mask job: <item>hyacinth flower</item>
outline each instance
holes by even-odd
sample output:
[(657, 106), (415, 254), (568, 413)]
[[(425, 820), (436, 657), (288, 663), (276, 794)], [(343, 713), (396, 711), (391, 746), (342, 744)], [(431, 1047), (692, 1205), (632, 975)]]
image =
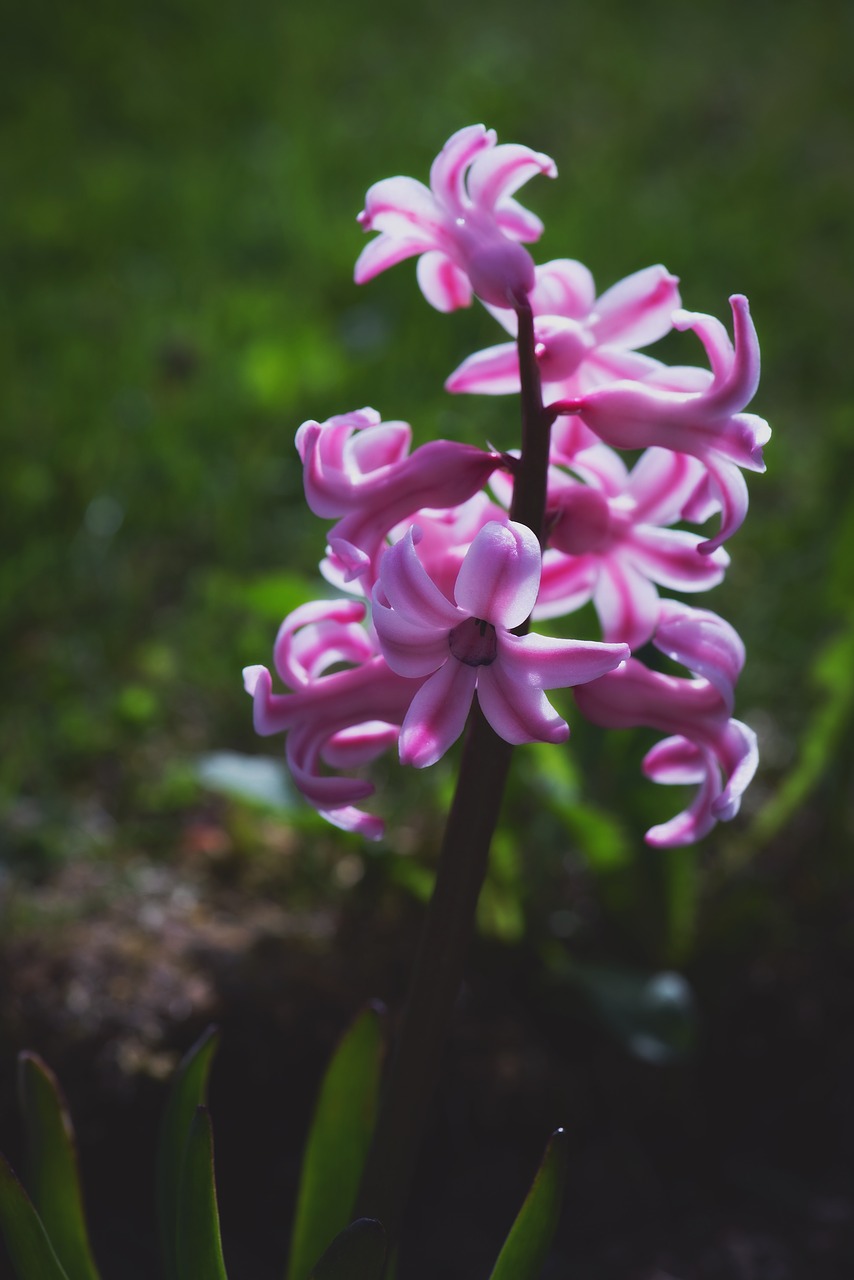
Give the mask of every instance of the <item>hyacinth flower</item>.
[[(389, 178), (370, 187), (359, 223), (375, 236), (359, 256), (354, 275), (360, 284), (408, 257), (418, 257), (417, 281), (431, 305), (448, 312), (479, 298), (515, 340), (465, 360), (447, 384), (452, 391), (520, 394), (520, 447), (500, 453), (439, 440), (411, 451), (411, 429), (366, 410), (302, 424), (297, 437), (309, 507), (331, 522), (323, 574), (353, 598), (310, 605), (286, 618), (275, 645), (274, 666), (289, 692), (274, 693), (271, 672), (257, 665), (244, 672), (260, 734), (286, 733), (286, 757), (300, 790), (331, 822), (367, 836), (378, 836), (382, 822), (359, 807), (373, 788), (362, 776), (347, 776), (396, 744), (403, 763), (425, 768), (462, 738), (456, 789), (440, 850), (435, 883), (354, 1213), (383, 1222), (391, 1243), (396, 1240), (461, 976), (513, 748), (527, 742), (564, 743), (570, 729), (545, 694), (572, 686), (581, 713), (604, 727), (647, 726), (666, 736), (643, 761), (654, 781), (688, 783), (697, 789), (687, 810), (647, 834), (653, 845), (687, 844), (734, 815), (756, 765), (756, 736), (733, 717), (734, 689), (745, 655), (735, 631), (713, 614), (664, 599), (663, 590), (701, 591), (718, 583), (729, 560), (721, 544), (740, 525), (748, 503), (741, 469), (761, 471), (768, 426), (746, 410), (760, 372), (758, 345), (745, 298), (733, 297), (734, 338), (712, 317), (680, 310), (676, 278), (660, 266), (637, 272), (596, 298), (592, 277), (582, 264), (563, 258), (536, 269), (527, 248), (543, 228), (513, 197), (531, 175), (556, 173), (551, 159), (521, 146), (497, 146), (495, 134), (478, 125), (454, 133), (432, 166), (429, 187), (408, 177)], [(527, 632), (532, 619), (570, 614), (590, 599), (598, 610), (604, 641), (555, 640)], [(640, 350), (674, 328), (695, 330), (711, 368), (668, 367)], [(687, 675), (653, 671), (630, 654), (649, 639)], [(720, 511), (720, 530), (710, 540), (676, 526), (702, 522)], [(630, 471), (614, 450), (642, 452)]]
[(621, 457), (605, 445), (597, 445), (580, 453), (573, 464), (582, 481), (555, 467), (550, 469), (547, 508), (549, 541), (543, 568), (543, 581), (534, 614), (538, 618), (563, 616), (592, 598), (606, 641), (625, 641), (634, 650), (650, 639), (659, 620), (661, 603), (656, 585), (694, 594), (719, 584), (730, 561), (723, 547), (707, 555), (700, 554), (701, 535), (670, 527), (683, 516), (702, 480), (702, 465), (690, 456), (658, 448), (646, 450), (629, 473)]
[(539, 585), (541, 556), (538, 540), (526, 526), (511, 521), (505, 525), (490, 521), (474, 539), (456, 578), (453, 604), (432, 581), (417, 555), (414, 528), (384, 555), (374, 599), (374, 623), (383, 655), (390, 668), (400, 675), (425, 680), (415, 694), (400, 731), (400, 761), (422, 767), (435, 763), (463, 732), (475, 691), (483, 714), (496, 733), (508, 743), (564, 742), (570, 730), (545, 697), (544, 690), (576, 685), (613, 668), (629, 655), (628, 646), (514, 635), (511, 630), (525, 622), (534, 606)]
[[(641, 379), (662, 368), (660, 362), (635, 350), (652, 344), (671, 330), (673, 312), (681, 306), (677, 280), (661, 264), (638, 271), (611, 287), (597, 299), (591, 273), (582, 263), (564, 258), (535, 268), (535, 284), (529, 299), (534, 318), (535, 353), (546, 400), (555, 401), (575, 396), (604, 383), (625, 379)], [(469, 356), (445, 382), (449, 392), (502, 395), (520, 392), (519, 352), (515, 341), (496, 345)], [(516, 312), (508, 308), (488, 307), (497, 320), (515, 338), (518, 327)]]
[(430, 441), (409, 454), (411, 428), (404, 422), (383, 422), (375, 410), (367, 408), (331, 418), (326, 422), (307, 421), (297, 431), (296, 444), (303, 464), (306, 499), (311, 510), (322, 517), (341, 517), (329, 532), (330, 569), (347, 581), (360, 579), (367, 594), (376, 580), (378, 561), (389, 532), (424, 508), (453, 508), (473, 497), (504, 460), (501, 454), (452, 441)]
[[(282, 622), (274, 648), (274, 663), (280, 679), (294, 692), (274, 694), (269, 669), (259, 665), (244, 669), (244, 686), (253, 699), (255, 732), (263, 736), (286, 732), (286, 759), (290, 773), (304, 798), (334, 825), (379, 840), (385, 827), (381, 819), (355, 806), (375, 791), (367, 779), (325, 773), (322, 768), (351, 769), (370, 763), (397, 741), (399, 729), (418, 682), (400, 677), (387, 666), (369, 632), (362, 625), (366, 611), (363, 603), (353, 600), (311, 602), (295, 610)], [(346, 670), (330, 671), (331, 666), (349, 664)]]
[(659, 446), (696, 456), (705, 465), (721, 507), (721, 525), (717, 534), (700, 545), (703, 553), (711, 553), (739, 528), (747, 511), (747, 488), (739, 467), (759, 472), (765, 469), (761, 448), (771, 436), (768, 424), (758, 416), (741, 412), (753, 397), (758, 386), (760, 363), (758, 342), (746, 298), (735, 294), (730, 300), (734, 322), (734, 345), (722, 324), (712, 316), (678, 310), (672, 318), (676, 329), (693, 329), (702, 341), (712, 365), (703, 390), (673, 390), (664, 376), (662, 385), (656, 385), (654, 376), (645, 382), (624, 381), (602, 386), (579, 397), (551, 405), (554, 412), (579, 414), (584, 424), (602, 440), (620, 450)]
[(744, 660), (743, 643), (730, 625), (711, 612), (667, 602), (653, 642), (658, 649), (696, 674), (690, 679), (650, 670), (636, 658), (575, 692), (575, 700), (585, 717), (604, 728), (652, 728), (671, 735), (651, 749), (642, 762), (643, 771), (651, 780), (665, 784), (697, 785), (696, 795), (687, 809), (645, 833), (647, 842), (659, 848), (691, 844), (708, 833), (719, 821), (730, 821), (739, 810), (742, 795), (754, 775), (758, 761), (756, 735), (749, 727), (732, 717), (734, 686)]
[(399, 176), (379, 181), (368, 190), (365, 207), (357, 219), (364, 230), (380, 233), (362, 252), (355, 266), (355, 283), (361, 284), (404, 259), (418, 255), (417, 280), (426, 300), (444, 313), (471, 304), (472, 294), (499, 307), (517, 307), (524, 303), (535, 283), (534, 264), (523, 244), (537, 240), (542, 232), (542, 222), (515, 200), (514, 193), (536, 173), (556, 177), (556, 166), (549, 157), (517, 144), (496, 145), (496, 133), (479, 124), (461, 129), (450, 138), (431, 166), (429, 188), (415, 179)]

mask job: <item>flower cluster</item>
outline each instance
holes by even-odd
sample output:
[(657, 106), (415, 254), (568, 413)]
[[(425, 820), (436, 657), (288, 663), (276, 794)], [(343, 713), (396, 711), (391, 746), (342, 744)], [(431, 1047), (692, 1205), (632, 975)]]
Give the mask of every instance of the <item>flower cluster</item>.
[[(474, 125), (453, 135), (431, 167), (430, 186), (399, 176), (371, 187), (359, 223), (377, 234), (357, 259), (356, 280), (361, 283), (408, 257), (418, 256), (417, 281), (430, 304), (447, 312), (479, 299), (512, 339), (469, 356), (446, 381), (449, 392), (526, 396), (525, 340), (539, 403), (536, 428), (546, 436), (541, 527), (516, 518), (526, 448), (501, 452), (440, 439), (411, 450), (411, 428), (366, 409), (302, 425), (296, 435), (309, 508), (332, 523), (321, 570), (339, 597), (303, 606), (284, 620), (274, 647), (275, 671), (290, 692), (275, 693), (266, 667), (244, 672), (259, 734), (287, 733), (287, 762), (303, 795), (334, 824), (376, 838), (382, 821), (357, 805), (373, 791), (368, 780), (347, 774), (397, 744), (402, 763), (424, 768), (438, 760), (462, 734), (474, 698), (494, 731), (509, 743), (564, 743), (570, 730), (545, 693), (571, 687), (582, 715), (604, 727), (646, 726), (667, 735), (642, 762), (653, 781), (697, 785), (688, 809), (646, 834), (659, 847), (689, 843), (734, 814), (757, 765), (755, 734), (731, 715), (744, 649), (732, 627), (713, 613), (661, 596), (660, 591), (702, 592), (721, 582), (730, 560), (723, 544), (738, 530), (748, 508), (744, 470), (762, 471), (768, 424), (745, 410), (759, 383), (759, 349), (746, 298), (732, 297), (733, 338), (716, 318), (682, 310), (676, 278), (659, 265), (639, 271), (597, 296), (590, 272), (579, 262), (563, 259), (536, 266), (524, 245), (539, 238), (541, 222), (514, 199), (519, 187), (535, 174), (556, 175), (553, 161), (520, 145), (496, 145), (495, 133)], [(704, 348), (708, 367), (669, 366), (641, 351), (673, 329), (692, 330)], [(555, 639), (527, 629), (590, 604), (599, 618), (602, 641)], [(650, 668), (637, 654), (649, 643), (685, 674)]]

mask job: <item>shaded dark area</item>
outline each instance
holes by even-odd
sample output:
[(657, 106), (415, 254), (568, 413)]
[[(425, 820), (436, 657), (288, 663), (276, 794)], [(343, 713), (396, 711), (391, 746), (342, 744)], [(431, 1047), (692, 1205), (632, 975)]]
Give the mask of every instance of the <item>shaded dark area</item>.
[[(760, 865), (728, 888), (728, 899), (773, 893), (792, 903), (784, 936), (777, 936), (772, 911), (725, 956), (711, 948), (686, 967), (698, 1011), (698, 1048), (667, 1062), (644, 1061), (605, 1029), (594, 1005), (545, 964), (534, 943), (512, 947), (482, 940), (474, 950), (423, 1159), (401, 1264), (413, 1278), (483, 1274), (518, 1207), (550, 1130), (560, 1123), (571, 1135), (570, 1177), (563, 1225), (548, 1276), (613, 1277), (841, 1279), (854, 1264), (854, 1127), (850, 1083), (854, 1057), (854, 1009), (846, 952), (853, 907), (850, 887), (832, 901), (810, 893), (809, 870), (794, 864), (770, 873)], [(169, 1067), (210, 1019), (224, 1030), (211, 1084), (226, 1257), (237, 1275), (280, 1276), (304, 1136), (323, 1066), (353, 1011), (378, 991), (395, 1009), (399, 1004), (420, 909), (409, 900), (363, 888), (334, 910), (294, 912), (212, 884), (203, 908), (194, 900), (199, 884), (184, 862), (170, 869), (139, 867), (135, 894), (122, 893), (95, 924), (79, 920), (58, 929), (49, 951), (37, 937), (3, 949), (3, 1040), (34, 1045), (59, 1069), (77, 1120), (98, 1256), (107, 1275), (154, 1277), (152, 1198), (154, 1140)], [(2, 1132), (14, 1134), (12, 1063), (4, 1059)], [(93, 891), (78, 875), (68, 877), (62, 896)]]

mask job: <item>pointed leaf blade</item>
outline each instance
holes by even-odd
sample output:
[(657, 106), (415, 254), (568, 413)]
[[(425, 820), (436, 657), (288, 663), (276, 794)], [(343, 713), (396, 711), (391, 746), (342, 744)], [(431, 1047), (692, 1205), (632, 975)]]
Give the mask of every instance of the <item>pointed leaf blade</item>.
[(177, 1274), (180, 1280), (227, 1280), (222, 1250), (214, 1171), (213, 1136), (209, 1113), (205, 1107), (199, 1106), (196, 1111), (188, 1137), (179, 1192), (177, 1234)]
[(208, 1081), (212, 1059), (219, 1040), (218, 1031), (210, 1026), (185, 1055), (173, 1079), (162, 1121), (158, 1148), (156, 1177), (158, 1230), (167, 1280), (178, 1280), (177, 1243), (179, 1190), (190, 1130), (194, 1120), (197, 1107), (206, 1103)]
[(386, 1242), (385, 1233), (380, 1222), (374, 1219), (357, 1219), (336, 1236), (310, 1274), (309, 1280), (382, 1280), (386, 1254)]
[(307, 1280), (315, 1262), (350, 1220), (375, 1121), (383, 1045), (383, 1012), (378, 1005), (369, 1007), (353, 1022), (340, 1043), (323, 1079), (304, 1155), (287, 1272), (288, 1280)]
[(505, 1242), (489, 1280), (537, 1280), (543, 1268), (560, 1216), (566, 1173), (566, 1133), (560, 1128), (552, 1135), (533, 1183)]
[(99, 1280), (99, 1274), (92, 1255), (84, 1212), (74, 1131), (64, 1096), (55, 1075), (35, 1053), (23, 1052), (18, 1059), (18, 1086), (25, 1127), (27, 1151), (27, 1182), (35, 1205), (52, 1245), (70, 1280)]
[(43, 1224), (32, 1202), (6, 1160), (0, 1155), (0, 1228), (18, 1280), (70, 1280), (55, 1253)]

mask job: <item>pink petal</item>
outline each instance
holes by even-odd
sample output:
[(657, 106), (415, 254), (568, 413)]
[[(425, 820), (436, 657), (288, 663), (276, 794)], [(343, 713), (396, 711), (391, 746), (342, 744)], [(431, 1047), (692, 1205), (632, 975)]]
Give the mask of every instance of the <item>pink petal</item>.
[(561, 383), (570, 378), (589, 355), (594, 347), (594, 340), (588, 329), (578, 321), (570, 318), (545, 316), (537, 319), (535, 323), (536, 355), (543, 383), (551, 384)]
[(593, 598), (604, 636), (609, 641), (624, 641), (634, 650), (648, 641), (654, 630), (659, 614), (658, 594), (653, 584), (622, 557), (613, 555), (601, 561), (601, 571)]
[(418, 283), (425, 298), (434, 308), (444, 313), (470, 306), (472, 298), (472, 288), (468, 277), (445, 253), (436, 251), (423, 254), (418, 261), (416, 271)]
[(722, 547), (709, 554), (700, 552), (701, 537), (686, 531), (643, 526), (634, 528), (625, 550), (626, 559), (643, 574), (661, 586), (686, 592), (696, 592), (708, 590), (722, 581), (730, 560), (729, 556)]
[(634, 517), (636, 521), (655, 525), (670, 524), (681, 517), (684, 507), (695, 491), (703, 476), (703, 466), (696, 458), (665, 449), (653, 447), (645, 450), (633, 468), (627, 491), (635, 502)]
[(702, 782), (707, 770), (707, 764), (704, 754), (696, 744), (681, 736), (675, 736), (660, 741), (644, 756), (643, 769), (645, 775), (660, 784), (669, 785), (692, 785)]
[(341, 662), (358, 664), (376, 655), (370, 636), (360, 624), (364, 620), (365, 606), (359, 601), (317, 601), (300, 607), (287, 616), (281, 625), (274, 646), (274, 664), (281, 679), (293, 689), (313, 682), (331, 666)]
[(319, 814), (332, 825), (344, 830), (352, 832), (367, 840), (378, 841), (382, 838), (385, 830), (385, 824), (382, 819), (351, 806), (347, 806), (339, 809), (332, 810), (318, 809)]
[(630, 482), (628, 470), (621, 456), (607, 445), (599, 443), (585, 448), (572, 459), (572, 470), (589, 483), (593, 483), (607, 498), (617, 498), (626, 490)]
[(445, 382), (445, 389), (452, 393), (467, 393), (501, 395), (518, 393), (520, 388), (518, 353), (514, 342), (494, 346), (473, 354), (463, 361)]
[(365, 209), (357, 219), (365, 231), (377, 231), (396, 238), (425, 240), (432, 248), (443, 241), (446, 216), (429, 189), (421, 182), (410, 177), (399, 176), (381, 180), (371, 186), (366, 196)]
[(548, 315), (565, 317), (580, 320), (586, 319), (594, 305), (595, 289), (593, 278), (588, 268), (576, 260), (558, 259), (536, 267), (536, 284), (530, 296), (531, 305), (535, 316)]
[(502, 144), (478, 156), (472, 164), (467, 183), (468, 193), (473, 203), (482, 209), (492, 210), (501, 202), (510, 197), (528, 180), (538, 174), (555, 177), (557, 170), (553, 160), (549, 157), (520, 144)]
[(493, 215), (497, 226), (505, 235), (511, 239), (525, 243), (529, 243), (540, 238), (544, 228), (542, 221), (539, 217), (519, 204), (515, 199), (505, 198), (497, 205)]
[(373, 620), (382, 653), (389, 667), (399, 675), (412, 678), (424, 676), (433, 672), (447, 660), (449, 655), (448, 626), (435, 627), (410, 619), (399, 612), (382, 605), (375, 591), (373, 605)]
[(345, 447), (345, 465), (357, 474), (362, 475), (379, 470), (384, 467), (397, 465), (407, 456), (412, 436), (412, 430), (409, 424), (399, 421), (378, 421), (367, 429), (362, 429), (352, 434)]
[(511, 521), (506, 525), (491, 520), (476, 536), (461, 567), (455, 586), (455, 597), (461, 609), (469, 615), (509, 629), (522, 623), (530, 614), (536, 601), (541, 569), (541, 552), (537, 537), (527, 526)]
[(492, 664), (478, 669), (478, 699), (484, 715), (496, 733), (506, 741), (514, 745), (536, 741), (559, 743), (566, 741), (569, 735), (568, 726), (551, 705), (542, 690), (534, 685), (516, 681), (500, 659)]
[(466, 202), (465, 173), (471, 163), (479, 153), (494, 146), (496, 141), (495, 131), (487, 129), (481, 124), (462, 128), (451, 136), (433, 162), (430, 173), (430, 186), (433, 193), (444, 204), (454, 210), (463, 207)]
[[(716, 761), (709, 751), (698, 752), (705, 764), (699, 787), (689, 807), (667, 822), (653, 827), (645, 835), (646, 842), (654, 847), (664, 848), (684, 846), (695, 842), (707, 834), (716, 824), (713, 808), (721, 789), (720, 774)], [(660, 778), (655, 771), (656, 763), (654, 749), (643, 761), (644, 772), (655, 781), (667, 782), (669, 770), (665, 768)]]
[(730, 821), (739, 811), (742, 794), (755, 774), (758, 764), (758, 746), (756, 733), (740, 721), (730, 719), (719, 749), (719, 755), (729, 776), (726, 787), (713, 803), (712, 809), (717, 820)]
[(752, 399), (758, 386), (760, 373), (760, 355), (757, 334), (750, 315), (748, 300), (743, 295), (733, 295), (729, 300), (733, 312), (734, 344), (730, 343), (726, 330), (715, 318), (697, 313), (679, 312), (674, 315), (674, 326), (679, 329), (691, 328), (697, 333), (706, 349), (712, 368), (715, 382), (706, 402), (721, 417), (741, 411)]
[(718, 533), (712, 538), (701, 543), (699, 549), (704, 554), (709, 554), (716, 550), (722, 543), (739, 529), (746, 516), (749, 500), (746, 481), (742, 473), (734, 463), (714, 455), (710, 454), (703, 459), (707, 468), (721, 504), (721, 523)]
[(670, 658), (710, 682), (719, 691), (729, 716), (734, 702), (734, 688), (745, 662), (745, 649), (740, 637), (730, 624), (711, 611), (692, 608), (674, 601), (665, 601), (663, 605), (654, 640), (656, 647)]
[(356, 284), (364, 284), (382, 272), (408, 258), (433, 249), (436, 240), (422, 236), (396, 237), (380, 233), (376, 238), (365, 245), (357, 259), (354, 269), (354, 280)]
[(595, 319), (591, 322), (598, 343), (615, 345), (629, 349), (646, 346), (664, 336), (672, 327), (672, 313), (680, 304), (677, 278), (673, 276), (660, 264), (636, 272), (610, 288), (595, 303)]
[(399, 726), (377, 721), (372, 721), (348, 727), (331, 736), (324, 744), (321, 753), (323, 761), (332, 768), (355, 768), (371, 763), (382, 753), (397, 742), (399, 735)]
[(461, 735), (468, 715), (477, 679), (478, 669), (468, 666), (449, 657), (447, 662), (426, 681), (415, 695), (402, 725), (400, 737), (400, 762), (419, 768), (427, 767), (435, 763)]
[(602, 346), (593, 349), (576, 375), (580, 395), (605, 384), (624, 380), (633, 381), (647, 381), (665, 367), (658, 360), (639, 352), (625, 350), (614, 346)]
[(630, 657), (629, 647), (624, 644), (606, 644), (598, 642), (554, 639), (533, 633), (522, 637), (501, 632), (498, 639), (499, 654), (495, 665), (500, 665), (510, 679), (518, 686), (547, 689), (574, 687), (598, 678)]
[(448, 631), (458, 625), (465, 615), (445, 597), (426, 572), (415, 550), (415, 527), (383, 555), (380, 573), (382, 587), (391, 606), (415, 625)]
[(541, 620), (562, 617), (574, 612), (591, 599), (600, 569), (599, 558), (593, 556), (579, 557), (566, 555), (549, 547), (544, 553), (540, 587), (533, 615), (534, 619)]

